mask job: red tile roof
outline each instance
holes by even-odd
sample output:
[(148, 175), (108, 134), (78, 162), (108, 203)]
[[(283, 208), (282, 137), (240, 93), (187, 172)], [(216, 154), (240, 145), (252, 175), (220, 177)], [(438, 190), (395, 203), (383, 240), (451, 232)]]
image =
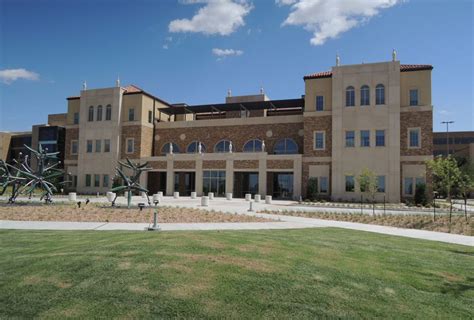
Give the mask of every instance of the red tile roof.
[[(432, 70), (434, 66), (430, 65), (426, 65), (408, 64), (401, 64), (400, 67), (400, 72), (418, 71), (423, 70)], [(323, 71), (325, 72), (320, 72), (304, 76), (304, 80), (311, 79), (325, 78), (329, 78), (333, 76), (331, 71)]]

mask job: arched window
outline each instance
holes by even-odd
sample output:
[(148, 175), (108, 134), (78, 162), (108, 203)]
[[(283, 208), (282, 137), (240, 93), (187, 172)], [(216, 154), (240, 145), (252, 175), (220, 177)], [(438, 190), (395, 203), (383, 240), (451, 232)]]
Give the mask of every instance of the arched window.
[[(194, 141), (190, 143), (187, 148), (187, 153), (198, 153), (199, 151), (199, 141)], [(203, 152), (203, 154), (206, 150), (205, 144), (201, 143), (201, 152)]]
[(355, 105), (355, 92), (354, 87), (350, 86), (346, 88), (346, 107), (351, 107)]
[(221, 140), (216, 144), (214, 148), (214, 152), (219, 153), (224, 153), (229, 152), (230, 141), (226, 140)]
[(378, 84), (376, 87), (376, 103), (377, 105), (381, 105), (385, 104), (385, 88), (383, 84)]
[(285, 138), (277, 141), (274, 146), (273, 151), (274, 154), (297, 154), (298, 152), (298, 146), (294, 140), (289, 138)]
[(246, 142), (243, 148), (243, 152), (261, 152), (262, 150), (262, 141), (258, 139), (254, 139), (252, 140), (248, 140), (250, 141)]
[(102, 113), (103, 109), (102, 105), (99, 105), (97, 108), (97, 114), (96, 121), (102, 121)]
[(88, 121), (93, 121), (94, 117), (94, 107), (92, 106), (90, 106), (88, 112)]
[(106, 120), (111, 120), (112, 111), (112, 107), (110, 104), (106, 106), (106, 113), (105, 120), (108, 121)]
[(370, 105), (370, 90), (369, 86), (365, 85), (363, 85), (360, 90), (360, 105), (362, 106), (366, 106)]
[(167, 143), (162, 147), (161, 154), (164, 155), (169, 154), (170, 152), (170, 147), (172, 144), (173, 148), (173, 154), (180, 153), (180, 150), (178, 145), (174, 143), (170, 142), (168, 143)]

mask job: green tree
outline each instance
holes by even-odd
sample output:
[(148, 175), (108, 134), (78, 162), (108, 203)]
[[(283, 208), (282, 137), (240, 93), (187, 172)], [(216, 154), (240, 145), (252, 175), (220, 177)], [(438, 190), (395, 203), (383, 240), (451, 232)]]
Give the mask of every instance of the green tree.
[(461, 175), (461, 171), (458, 166), (457, 162), (451, 155), (445, 158), (440, 156), (426, 162), (427, 166), (431, 172), (433, 179), (433, 190), (437, 192), (446, 196), (446, 198), (450, 204), (450, 223), (452, 216), (452, 193), (459, 185)]
[(421, 205), (426, 206), (427, 202), (426, 191), (426, 184), (424, 183), (419, 183), (416, 185), (415, 192), (414, 201), (416, 205)]
[(317, 178), (313, 177), (311, 178), (309, 178), (307, 186), (307, 198), (311, 201), (313, 201), (317, 199), (318, 195), (318, 182)]
[(467, 222), (467, 200), (470, 194), (470, 193), (474, 191), (474, 164), (466, 164), (468, 165), (464, 165), (461, 169), (461, 173), (458, 186), (458, 191), (459, 195), (463, 198), (464, 202), (465, 212), (465, 218)]
[(357, 179), (360, 189), (361, 192), (366, 194), (372, 199), (373, 211), (374, 216), (375, 214), (375, 196), (378, 188), (377, 177), (374, 172), (373, 172), (367, 168), (366, 168), (362, 170), (362, 171), (357, 177)]

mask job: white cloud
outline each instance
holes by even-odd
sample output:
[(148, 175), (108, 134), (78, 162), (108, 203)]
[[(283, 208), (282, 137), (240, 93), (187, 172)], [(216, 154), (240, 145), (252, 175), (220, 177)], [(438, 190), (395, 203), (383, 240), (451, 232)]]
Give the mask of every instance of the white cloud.
[(31, 80), (34, 81), (39, 80), (39, 74), (36, 73), (22, 68), (18, 69), (10, 69), (0, 70), (0, 79), (3, 83), (8, 84), (10, 84), (15, 81), (19, 79)]
[(285, 26), (289, 25), (302, 26), (307, 30), (314, 34), (310, 41), (311, 45), (322, 45), (329, 39), (336, 38), (341, 34), (367, 21), (372, 17), (378, 14), (379, 10), (391, 7), (404, 0), (294, 0), (277, 0), (277, 5), (291, 5), (291, 11), (287, 18), (282, 25)]
[(241, 50), (227, 49), (214, 48), (213, 47), (212, 52), (214, 55), (223, 58), (221, 57), (234, 56), (239, 56), (243, 54), (243, 51)]
[(201, 7), (191, 19), (179, 19), (171, 21), (169, 25), (169, 31), (174, 33), (179, 32), (187, 32), (202, 33), (208, 35), (212, 35), (216, 34), (223, 35), (228, 35), (234, 32), (240, 27), (245, 25), (244, 18), (253, 8), (246, 0), (189, 0), (181, 2), (184, 4), (206, 4), (202, 7)]
[(441, 109), (443, 110), (439, 110), (438, 113), (441, 115), (451, 115), (454, 113), (452, 112), (447, 110)]

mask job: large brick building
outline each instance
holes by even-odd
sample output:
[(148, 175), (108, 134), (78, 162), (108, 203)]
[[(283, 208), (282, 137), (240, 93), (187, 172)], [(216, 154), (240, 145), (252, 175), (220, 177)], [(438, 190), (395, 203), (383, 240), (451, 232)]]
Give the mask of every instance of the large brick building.
[(378, 175), (379, 187), (378, 199), (394, 202), (413, 196), (415, 183), (426, 180), (425, 161), (433, 157), (431, 86), (431, 65), (401, 65), (395, 58), (388, 62), (353, 65), (336, 65), (329, 71), (304, 76), (305, 93), (301, 98), (282, 100), (271, 100), (262, 92), (258, 95), (234, 97), (229, 93), (225, 103), (191, 106), (184, 104), (171, 104), (135, 86), (122, 87), (118, 84), (111, 88), (82, 90), (79, 96), (69, 97), (66, 125), (65, 166), (74, 177), (74, 188), (85, 193), (105, 192), (111, 187), (117, 161), (125, 158), (148, 163), (154, 169), (142, 178), (152, 193), (162, 191), (169, 195), (176, 190), (185, 195), (195, 190), (199, 196), (211, 191), (220, 196), (230, 192), (236, 197), (242, 197), (247, 193), (297, 199), (305, 194), (308, 178), (318, 178), (318, 187), (320, 195), (337, 200), (359, 199), (360, 193), (356, 177), (366, 167)]

